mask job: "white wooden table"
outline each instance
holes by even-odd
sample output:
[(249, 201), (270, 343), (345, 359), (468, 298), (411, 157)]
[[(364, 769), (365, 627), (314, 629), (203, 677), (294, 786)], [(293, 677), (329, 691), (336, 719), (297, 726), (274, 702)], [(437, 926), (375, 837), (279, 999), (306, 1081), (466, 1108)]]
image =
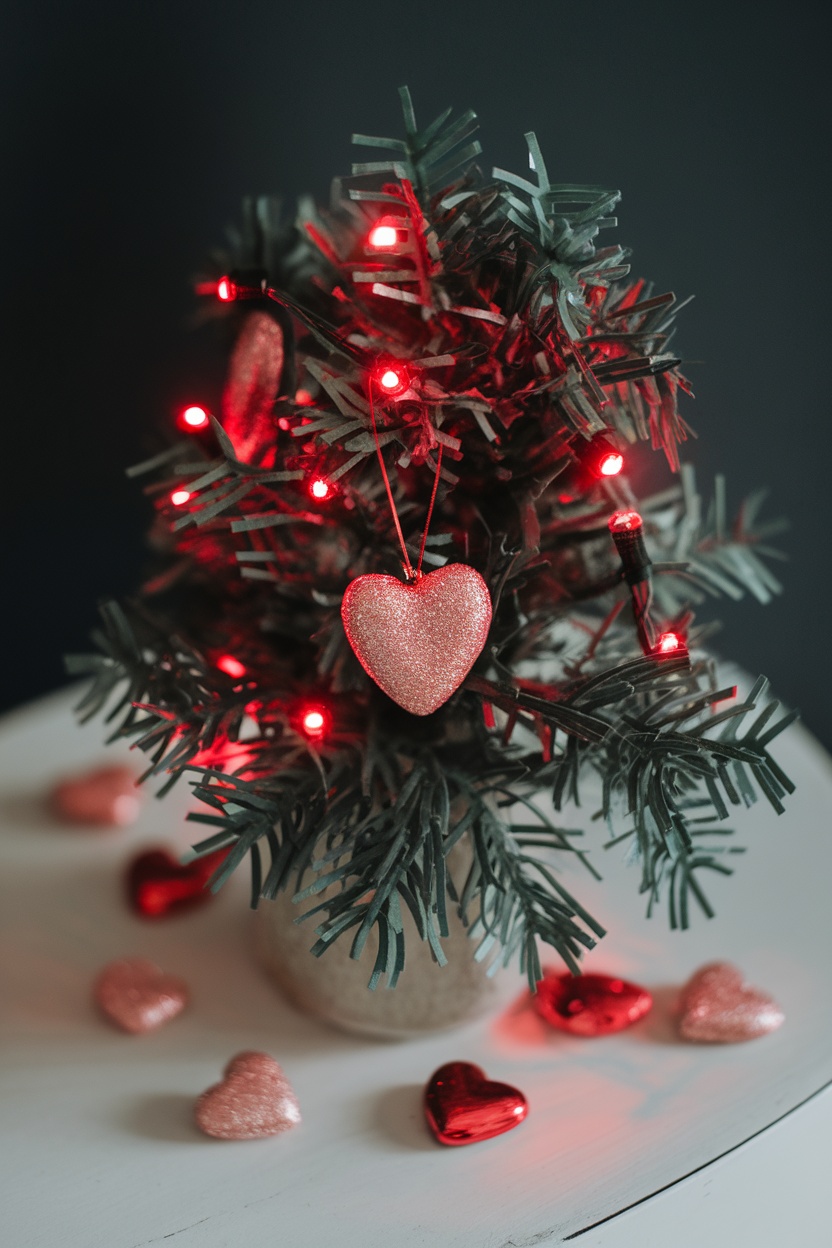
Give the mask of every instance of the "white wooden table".
[[(411, 1042), (386, 1046), (339, 1035), (301, 1016), (277, 996), (249, 954), (251, 924), (244, 871), (212, 906), (152, 925), (132, 916), (121, 899), (122, 868), (138, 848), (164, 842), (185, 848), (194, 830), (183, 823), (189, 792), (146, 803), (140, 822), (128, 832), (84, 832), (61, 827), (44, 812), (43, 795), (53, 778), (103, 760), (129, 760), (127, 751), (102, 749), (99, 722), (79, 731), (71, 717), (71, 696), (63, 692), (14, 713), (0, 723), (0, 1032), (4, 1054), (0, 1098), (0, 1239), (6, 1248), (212, 1248), (248, 1246), (514, 1248), (574, 1241), (585, 1248), (733, 1248), (832, 1244), (827, 1187), (832, 1144), (832, 1029), (830, 886), (832, 879), (832, 763), (799, 727), (782, 738), (776, 755), (800, 787), (779, 821), (765, 805), (736, 817), (737, 840), (749, 847), (733, 879), (708, 885), (720, 916), (684, 935), (669, 932), (663, 916), (646, 921), (633, 876), (611, 853), (602, 856), (603, 886), (583, 874), (570, 883), (612, 932), (586, 965), (639, 980), (656, 992), (654, 1014), (629, 1032), (588, 1042), (547, 1032), (527, 1008), (515, 1008), (493, 1021)], [(238, 1143), (208, 1140), (190, 1125), (193, 1099), (240, 1049), (266, 1049), (283, 1064), (297, 1091), (305, 1119), (301, 1127), (276, 1139)], [(787, 1021), (779, 1033), (741, 1046), (697, 1046), (678, 1043), (666, 1018), (672, 991), (699, 964), (719, 957), (733, 961), (784, 1005)], [(530, 1099), (530, 1117), (515, 1132), (475, 1146), (445, 1150), (429, 1137), (419, 1108), (423, 1082), (437, 1066), (454, 1058), (480, 1063), (492, 1077), (519, 1085)], [(89, 1004), (90, 980), (107, 960), (145, 955), (191, 982), (192, 1010), (156, 1034), (134, 1038), (107, 1028)]]

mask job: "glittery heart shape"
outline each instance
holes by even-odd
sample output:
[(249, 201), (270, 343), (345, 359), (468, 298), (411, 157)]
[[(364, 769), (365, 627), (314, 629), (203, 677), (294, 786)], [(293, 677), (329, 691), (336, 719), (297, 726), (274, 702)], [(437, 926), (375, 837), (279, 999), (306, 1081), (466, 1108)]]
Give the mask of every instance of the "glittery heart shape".
[(136, 788), (134, 772), (128, 767), (116, 765), (97, 768), (63, 780), (56, 784), (50, 794), (50, 805), (54, 813), (65, 822), (103, 827), (120, 827), (130, 825), (139, 815), (141, 802)]
[(457, 1061), (444, 1065), (435, 1072), (426, 1086), (424, 1104), (428, 1125), (441, 1144), (459, 1146), (478, 1142), (506, 1132), (519, 1125), (527, 1115), (528, 1105), (525, 1097), (519, 1090), (509, 1085), (488, 1080), (480, 1067), (470, 1063)]
[(777, 1029), (784, 1021), (784, 1013), (770, 995), (745, 985), (742, 973), (728, 962), (714, 962), (701, 967), (684, 986), (680, 1000), (679, 1032), (683, 1039), (700, 1042), (732, 1043), (759, 1037)]
[(246, 315), (232, 354), (222, 402), (223, 425), (233, 444), (237, 458), (245, 462), (262, 465), (274, 461), (276, 428), (273, 403), (279, 392), (284, 359), (283, 331), (270, 312), (255, 310)]
[(533, 1002), (537, 1013), (551, 1025), (576, 1035), (587, 1036), (599, 1036), (619, 1031), (637, 1022), (649, 1012), (653, 1004), (651, 994), (639, 985), (614, 977), (598, 974), (573, 975), (547, 971), (538, 983)]
[(228, 854), (227, 848), (182, 865), (165, 850), (156, 849), (144, 852), (138, 855), (129, 866), (126, 879), (128, 895), (131, 906), (139, 916), (149, 919), (162, 918), (210, 901), (212, 896), (205, 885)]
[(134, 958), (112, 962), (99, 973), (93, 988), (94, 999), (107, 1017), (124, 1031), (136, 1034), (152, 1031), (174, 1018), (189, 1002), (189, 991), (184, 981), (163, 971), (156, 964), (144, 959)]
[(196, 1102), (195, 1115), (197, 1124), (202, 1131), (217, 1138), (237, 1140), (259, 1138), (278, 1134), (300, 1123), (301, 1117), (298, 1101), (286, 1076), (277, 1062), (264, 1052), (241, 1052), (230, 1060), (225, 1069), (223, 1080), (202, 1093)]
[(488, 588), (477, 570), (462, 564), (449, 564), (407, 585), (393, 576), (374, 574), (359, 577), (346, 588), (341, 610), (346, 635), (359, 661), (373, 680), (399, 705), (414, 715), (429, 715), (448, 700), (464, 679), (485, 645), (492, 614)]

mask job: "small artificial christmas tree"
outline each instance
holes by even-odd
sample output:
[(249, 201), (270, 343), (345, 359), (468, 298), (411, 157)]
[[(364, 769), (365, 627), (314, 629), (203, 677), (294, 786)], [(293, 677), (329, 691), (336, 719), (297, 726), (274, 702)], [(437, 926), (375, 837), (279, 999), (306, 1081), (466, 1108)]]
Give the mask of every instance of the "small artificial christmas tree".
[[(254, 903), (290, 888), (310, 921), (313, 954), (345, 939), (357, 958), (375, 927), (379, 946), (369, 985), (395, 983), (406, 961), (401, 913), (407, 908), (440, 964), (449, 908), (457, 908), (483, 955), (496, 945), (505, 963), (517, 955), (533, 987), (540, 976), (537, 937), (554, 947), (570, 969), (603, 931), (557, 879), (557, 857), (587, 855), (534, 799), (548, 791), (556, 812), (577, 801), (587, 772), (600, 779), (602, 813), (612, 846), (629, 842), (649, 910), (665, 895), (672, 926), (687, 926), (690, 899), (711, 914), (700, 880), (706, 870), (728, 874), (724, 836), (710, 840), (712, 826), (761, 794), (779, 811), (791, 785), (768, 751), (785, 724), (761, 679), (744, 703), (719, 685), (692, 610), (708, 595), (770, 597), (779, 587), (763, 561), (774, 525), (757, 525), (758, 498), (728, 528), (721, 480), (706, 516), (685, 467), (679, 484), (638, 503), (627, 483), (627, 464), (648, 443), (679, 470), (678, 449), (689, 433), (676, 402), (690, 388), (671, 349), (675, 299), (631, 278), (624, 249), (597, 245), (619, 195), (596, 187), (551, 184), (534, 134), (527, 135), (531, 175), (478, 174), (474, 113), (445, 114), (420, 131), (404, 89), (404, 140), (355, 136), (356, 143), (392, 154), (354, 166), (352, 178), (336, 181), (328, 211), (304, 202), (287, 226), (270, 200), (247, 204), (245, 228), (201, 288), (233, 341), (220, 421), (195, 408), (182, 416), (190, 435), (132, 472), (152, 474), (160, 566), (133, 603), (103, 607), (102, 655), (71, 664), (95, 675), (82, 709), (90, 716), (114, 701), (109, 718), (151, 758), (146, 777), (197, 772), (196, 795), (214, 811), (190, 816), (214, 829), (197, 851), (228, 849), (214, 887), (250, 856)], [(461, 889), (446, 871), (446, 855), (463, 836), (470, 842), (473, 863)]]

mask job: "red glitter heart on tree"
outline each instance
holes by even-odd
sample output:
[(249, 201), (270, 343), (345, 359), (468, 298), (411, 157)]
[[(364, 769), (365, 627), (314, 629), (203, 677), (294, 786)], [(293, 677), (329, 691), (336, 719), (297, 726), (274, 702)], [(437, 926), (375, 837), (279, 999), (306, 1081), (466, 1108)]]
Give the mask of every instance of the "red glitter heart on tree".
[(457, 1061), (441, 1066), (426, 1085), (424, 1105), (428, 1125), (441, 1144), (459, 1146), (478, 1142), (506, 1132), (519, 1125), (528, 1114), (528, 1105), (525, 1097), (519, 1090), (509, 1085), (488, 1080), (480, 1067), (470, 1063)]
[(371, 574), (357, 578), (346, 589), (341, 610), (346, 635), (363, 668), (388, 696), (413, 715), (429, 715), (449, 699), (462, 682), (485, 645), (492, 614), (490, 596), (485, 582), (476, 570), (464, 564), (450, 564), (407, 584), (390, 575)]
[(622, 979), (599, 974), (570, 975), (547, 971), (537, 985), (537, 991), (533, 999), (535, 1009), (545, 1021), (562, 1030), (581, 1036), (598, 1036), (620, 1031), (637, 1022), (649, 1012), (653, 1003), (651, 994), (641, 986)]
[(128, 868), (126, 882), (129, 901), (134, 911), (143, 918), (152, 919), (162, 918), (210, 901), (212, 896), (205, 885), (228, 854), (228, 849), (222, 849), (184, 865), (179, 863), (167, 850), (157, 849), (143, 852), (134, 859)]

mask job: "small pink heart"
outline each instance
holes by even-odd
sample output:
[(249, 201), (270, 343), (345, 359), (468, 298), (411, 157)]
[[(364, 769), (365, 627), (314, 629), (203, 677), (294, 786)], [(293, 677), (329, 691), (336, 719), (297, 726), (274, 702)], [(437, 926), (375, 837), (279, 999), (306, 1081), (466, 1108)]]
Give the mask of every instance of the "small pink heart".
[(209, 1088), (199, 1096), (195, 1108), (196, 1123), (204, 1133), (217, 1138), (234, 1140), (260, 1138), (281, 1133), (300, 1123), (301, 1116), (297, 1098), (282, 1068), (272, 1057), (262, 1052), (245, 1051), (232, 1058), (225, 1067), (223, 1081)]
[(341, 612), (347, 639), (365, 670), (389, 697), (413, 715), (428, 715), (445, 703), (462, 683), (485, 645), (492, 616), (491, 596), (483, 579), (474, 568), (461, 564), (449, 564), (408, 584), (388, 575), (367, 574), (349, 583), (343, 598)]
[(98, 1005), (110, 1020), (125, 1031), (136, 1034), (145, 1033), (154, 1030), (178, 1015), (189, 1002), (189, 991), (184, 981), (163, 971), (153, 963), (145, 959), (135, 958), (112, 962), (101, 971), (94, 984), (93, 995)]
[(680, 1000), (679, 1032), (683, 1039), (698, 1042), (731, 1043), (752, 1039), (776, 1030), (784, 1021), (784, 1013), (771, 996), (745, 985), (742, 973), (728, 962), (714, 962), (701, 967), (684, 986)]
[(106, 827), (124, 827), (134, 822), (140, 811), (140, 798), (136, 787), (134, 772), (128, 767), (117, 765), (96, 768), (58, 782), (50, 792), (50, 805), (55, 814), (65, 822)]

